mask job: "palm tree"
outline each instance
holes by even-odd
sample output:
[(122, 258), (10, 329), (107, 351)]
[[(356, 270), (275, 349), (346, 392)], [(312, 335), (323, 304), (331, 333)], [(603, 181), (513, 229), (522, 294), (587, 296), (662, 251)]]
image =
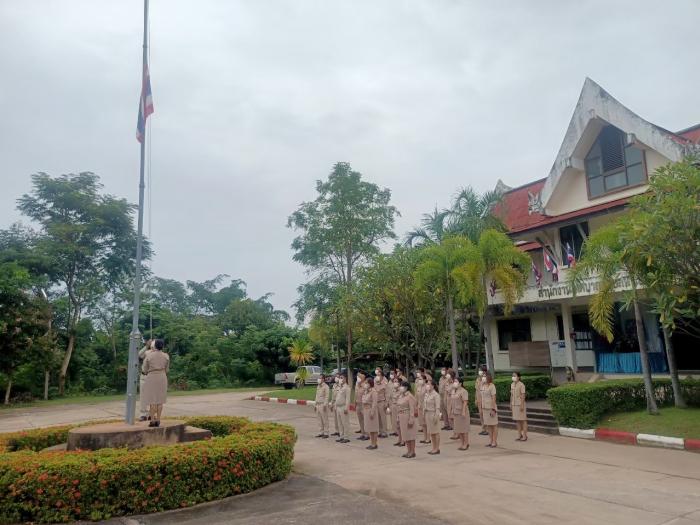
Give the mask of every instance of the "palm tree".
[(424, 246), (421, 256), (421, 260), (416, 269), (416, 285), (423, 289), (427, 288), (444, 297), (449, 327), (452, 365), (456, 371), (458, 367), (458, 359), (455, 323), (455, 311), (456, 288), (453, 275), (454, 269), (465, 262), (472, 243), (464, 237), (458, 236), (450, 236), (443, 239), (441, 243)]
[(494, 213), (495, 206), (502, 202), (502, 192), (492, 191), (479, 195), (470, 186), (460, 190), (454, 198), (451, 210), (449, 211), (448, 228), (451, 232), (462, 235), (468, 238), (474, 243), (478, 243), (483, 232), (490, 229), (505, 232), (506, 228), (503, 223)]
[(655, 400), (640, 301), (641, 292), (638, 285), (640, 272), (644, 271), (638, 259), (629, 249), (628, 244), (624, 241), (627, 224), (618, 221), (605, 226), (591, 234), (585, 242), (582, 256), (570, 273), (570, 281), (574, 295), (586, 277), (593, 275), (597, 276), (599, 289), (589, 304), (589, 316), (592, 327), (612, 343), (613, 337), (613, 323), (616, 281), (623, 274), (627, 274), (631, 283), (631, 288), (626, 301), (633, 305), (647, 404), (647, 409), (650, 414), (658, 414), (658, 408)]
[(406, 246), (415, 246), (421, 244), (440, 244), (445, 237), (451, 233), (448, 221), (452, 212), (449, 210), (438, 210), (437, 205), (432, 213), (424, 214), (420, 226), (407, 233), (405, 240)]
[(307, 369), (302, 367), (312, 362), (314, 358), (311, 344), (307, 341), (299, 340), (295, 340), (288, 349), (290, 360), (298, 369), (296, 379), (297, 386), (300, 387), (304, 385), (308, 375)]
[[(465, 261), (453, 270), (453, 277), (462, 303), (471, 305), (479, 319), (481, 337), (484, 341), (484, 322), (488, 309), (487, 289), (493, 281), (503, 295), (504, 303), (503, 308), (506, 315), (510, 312), (524, 290), (530, 266), (530, 258), (516, 247), (507, 235), (494, 229), (486, 229), (480, 235), (476, 244), (470, 242)], [(492, 350), (487, 350), (487, 367), (493, 368), (493, 357)]]

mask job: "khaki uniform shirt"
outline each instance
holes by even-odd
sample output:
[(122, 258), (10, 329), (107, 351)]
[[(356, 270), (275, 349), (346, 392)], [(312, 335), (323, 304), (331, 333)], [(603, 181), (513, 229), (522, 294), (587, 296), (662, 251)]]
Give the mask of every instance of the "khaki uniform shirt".
[(491, 383), (484, 388), (481, 393), (482, 397), (482, 408), (485, 410), (497, 409), (492, 398), (496, 396), (496, 389), (495, 384)]
[(335, 394), (334, 402), (337, 411), (345, 411), (349, 410), (351, 394), (350, 393), (350, 387), (346, 384), (339, 386)]
[(330, 389), (324, 382), (318, 385), (315, 399), (316, 407), (324, 407), (328, 406), (329, 400)]
[(521, 382), (523, 381), (519, 381), (511, 384), (511, 406), (520, 406), (524, 401), (526, 391), (525, 390), (525, 385)]
[(385, 403), (387, 400), (387, 381), (383, 376), (381, 380), (375, 380), (374, 389), (377, 394), (377, 402), (381, 403)]

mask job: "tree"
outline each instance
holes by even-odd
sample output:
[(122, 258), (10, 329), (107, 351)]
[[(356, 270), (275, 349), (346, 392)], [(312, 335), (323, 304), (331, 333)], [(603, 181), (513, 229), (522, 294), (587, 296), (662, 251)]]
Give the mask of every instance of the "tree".
[[(504, 302), (503, 308), (506, 315), (510, 312), (524, 290), (530, 266), (530, 258), (516, 247), (508, 236), (496, 230), (486, 230), (481, 233), (477, 244), (468, 241), (464, 262), (453, 270), (452, 274), (462, 304), (471, 305), (479, 320), (481, 342), (485, 341), (484, 320), (488, 310), (487, 290), (493, 281), (502, 294)], [(487, 359), (489, 368), (494, 366), (492, 350), (489, 345), (487, 349)]]
[[(318, 195), (314, 201), (302, 203), (288, 219), (288, 227), (301, 233), (292, 241), (293, 259), (305, 266), (316, 278), (339, 284), (344, 288), (346, 309), (352, 308), (354, 273), (371, 256), (378, 253), (379, 242), (394, 237), (393, 228), (397, 210), (389, 204), (391, 194), (389, 190), (363, 180), (360, 173), (352, 170), (349, 163), (340, 162), (335, 164), (331, 173), (326, 181), (317, 181), (316, 188)], [(353, 323), (350, 315), (345, 315), (346, 327), (346, 348), (349, 370), (352, 357), (353, 335)]]
[(638, 260), (637, 265), (641, 270), (638, 277), (654, 302), (655, 310), (660, 316), (676, 406), (686, 407), (680, 384), (671, 334), (678, 330), (700, 339), (700, 242), (700, 169), (696, 159), (689, 158), (674, 164), (669, 164), (658, 169), (650, 180), (648, 191), (632, 200), (628, 216), (623, 219), (628, 226), (622, 231), (628, 252)]
[(592, 233), (585, 242), (580, 259), (570, 272), (570, 281), (574, 295), (587, 276), (596, 276), (598, 283), (598, 290), (589, 304), (589, 317), (593, 328), (612, 343), (613, 337), (613, 323), (615, 292), (619, 278), (625, 274), (630, 278), (631, 288), (628, 294), (627, 303), (632, 305), (635, 314), (636, 332), (638, 342), (647, 403), (647, 409), (650, 414), (658, 414), (658, 408), (655, 400), (641, 308), (642, 290), (638, 279), (643, 270), (639, 259), (631, 249), (627, 239), (628, 226), (625, 221), (616, 221), (601, 228)]
[[(101, 186), (98, 175), (86, 172), (53, 178), (43, 172), (32, 176), (32, 192), (21, 197), (18, 202), (18, 209), (42, 227), (42, 236), (37, 242), (37, 249), (46, 257), (52, 260), (54, 277), (63, 287), (68, 299), (67, 331), (68, 339), (59, 374), (59, 393), (63, 395), (67, 373), (76, 340), (75, 329), (85, 310), (115, 284), (133, 271), (136, 239), (132, 218), (133, 207), (126, 200), (100, 194)], [(144, 248), (144, 259), (151, 257), (147, 242)]]
[(454, 270), (466, 262), (471, 245), (470, 241), (464, 237), (458, 236), (444, 238), (441, 244), (428, 245), (422, 250), (421, 260), (416, 269), (416, 285), (420, 288), (428, 289), (444, 299), (449, 330), (452, 365), (453, 369), (457, 370), (459, 366), (459, 357), (457, 348), (455, 318), (455, 305), (457, 289), (454, 279)]
[(460, 190), (455, 197), (448, 217), (448, 228), (453, 233), (465, 236), (474, 243), (478, 243), (483, 232), (487, 230), (493, 230), (505, 232), (506, 228), (501, 220), (494, 212), (497, 205), (502, 202), (502, 194), (496, 191), (487, 192), (482, 195), (477, 194), (470, 186)]

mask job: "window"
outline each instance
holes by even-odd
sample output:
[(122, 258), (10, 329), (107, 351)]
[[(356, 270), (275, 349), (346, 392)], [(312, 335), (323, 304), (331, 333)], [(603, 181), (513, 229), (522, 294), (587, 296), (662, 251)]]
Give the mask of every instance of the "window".
[(558, 338), (560, 341), (565, 340), (564, 327), (563, 322), (563, 318), (560, 314), (557, 317), (557, 326)]
[(530, 318), (523, 318), (521, 319), (514, 319), (500, 320), (497, 322), (499, 343), (499, 350), (506, 351), (510, 342), (515, 342), (532, 341), (531, 337)]
[(625, 137), (622, 131), (613, 126), (609, 125), (602, 129), (591, 149), (585, 159), (585, 168), (588, 187), (589, 197), (593, 198), (628, 187), (642, 184), (647, 180), (645, 162), (644, 151), (633, 145), (625, 145)]
[(581, 223), (562, 227), (559, 231), (560, 233), (560, 239), (563, 265), (568, 265), (567, 252), (567, 243), (571, 248), (574, 256), (576, 260), (580, 259), (584, 242), (584, 237), (581, 233), (582, 229), (587, 237), (589, 233), (588, 222), (583, 222)]

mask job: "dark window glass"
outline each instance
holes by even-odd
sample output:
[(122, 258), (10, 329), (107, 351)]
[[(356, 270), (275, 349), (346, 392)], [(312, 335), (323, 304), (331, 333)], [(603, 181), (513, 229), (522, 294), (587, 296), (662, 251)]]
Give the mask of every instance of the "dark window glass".
[(508, 346), (510, 342), (516, 342), (531, 341), (531, 335), (530, 318), (523, 318), (519, 319), (509, 319), (497, 321), (499, 344), (499, 350), (508, 350)]
[(561, 315), (557, 316), (557, 321), (558, 339), (561, 340), (565, 340), (564, 331), (563, 318)]
[[(584, 242), (584, 239), (577, 225), (575, 224), (560, 228), (560, 238), (562, 253), (562, 260), (565, 266), (567, 263), (567, 243), (571, 246), (574, 256), (577, 261), (580, 258)], [(579, 225), (584, 232), (588, 237), (589, 231), (587, 221), (579, 224)]]
[(625, 140), (623, 132), (613, 126), (609, 125), (602, 129), (597, 139), (585, 159), (585, 169), (587, 176), (589, 194), (592, 199), (606, 193), (630, 186), (641, 184), (646, 181), (646, 175), (644, 163), (644, 151), (633, 145), (624, 146)]

